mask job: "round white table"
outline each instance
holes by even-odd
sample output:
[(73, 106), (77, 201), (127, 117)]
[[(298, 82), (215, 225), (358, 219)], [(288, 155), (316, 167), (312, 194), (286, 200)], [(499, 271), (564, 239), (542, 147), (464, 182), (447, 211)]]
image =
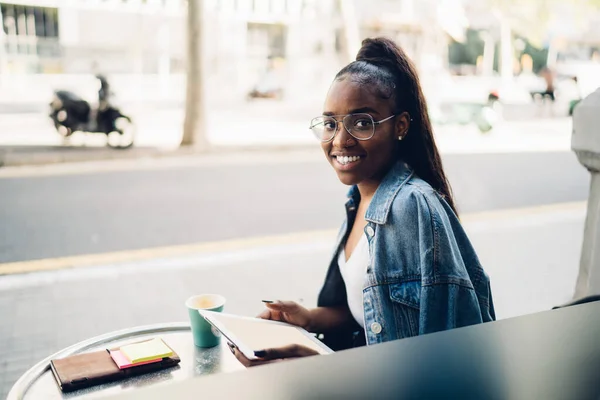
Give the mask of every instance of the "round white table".
[[(89, 397), (98, 397), (130, 391), (160, 383), (187, 380), (198, 376), (240, 370), (244, 368), (231, 353), (224, 340), (218, 347), (205, 349), (194, 346), (189, 323), (170, 323), (138, 327), (114, 332), (92, 338), (79, 343), (58, 352), (39, 362), (19, 378), (12, 388), (8, 395), (7, 400), (28, 399), (70, 399), (84, 396)], [(163, 370), (129, 378), (124, 380), (96, 386), (67, 393), (62, 393), (58, 386), (50, 369), (50, 361), (77, 354), (91, 352), (120, 346), (147, 338), (160, 337), (179, 355), (181, 361), (177, 366)]]

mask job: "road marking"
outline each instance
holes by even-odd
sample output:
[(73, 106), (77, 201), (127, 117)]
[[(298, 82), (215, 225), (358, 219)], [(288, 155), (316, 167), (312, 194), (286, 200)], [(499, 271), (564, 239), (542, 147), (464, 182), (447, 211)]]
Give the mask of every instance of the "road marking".
[(310, 243), (321, 240), (330, 240), (338, 232), (334, 230), (321, 230), (317, 231), (309, 231), (287, 234), (209, 242), (131, 250), (64, 257), (6, 263), (0, 263), (0, 275), (34, 272), (103, 265), (141, 261), (151, 259), (156, 259), (224, 252), (235, 252), (263, 246), (274, 247), (305, 243)]
[[(220, 253), (232, 253), (264, 247), (274, 248), (295, 245), (305, 245), (318, 242), (332, 243), (338, 231), (334, 230), (322, 230), (298, 232), (294, 233), (209, 242), (121, 251), (116, 252), (92, 254), (55, 258), (6, 263), (0, 263), (0, 275), (7, 275), (56, 270), (146, 261), (154, 259), (163, 259), (188, 256), (199, 256)], [(534, 217), (560, 213), (583, 212), (588, 204), (584, 201), (553, 204), (530, 207), (498, 210), (464, 214), (461, 218), (462, 222), (467, 225), (482, 222), (521, 220)]]

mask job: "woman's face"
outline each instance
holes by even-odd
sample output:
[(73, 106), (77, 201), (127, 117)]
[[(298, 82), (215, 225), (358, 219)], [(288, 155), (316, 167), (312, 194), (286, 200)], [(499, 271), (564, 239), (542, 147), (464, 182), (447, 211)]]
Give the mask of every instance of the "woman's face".
[[(344, 115), (358, 113), (366, 113), (371, 115), (374, 121), (380, 121), (393, 115), (392, 101), (380, 98), (372, 89), (348, 79), (334, 81), (329, 91), (325, 102), (323, 115), (330, 116), (336, 116), (338, 127), (334, 139), (321, 144), (327, 158), (335, 170), (341, 182), (347, 185), (353, 185), (369, 183), (379, 183), (387, 171), (395, 161), (399, 141), (398, 137), (407, 131), (409, 122), (406, 113), (379, 124), (375, 124), (375, 134), (371, 139), (359, 141), (350, 135), (341, 122)], [(356, 161), (347, 163), (337, 157), (359, 157)]]

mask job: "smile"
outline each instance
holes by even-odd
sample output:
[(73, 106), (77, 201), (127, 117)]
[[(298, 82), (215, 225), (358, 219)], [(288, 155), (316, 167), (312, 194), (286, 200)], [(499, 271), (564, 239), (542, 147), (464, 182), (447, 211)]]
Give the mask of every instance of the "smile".
[(345, 165), (359, 161), (362, 158), (359, 156), (336, 156), (336, 159), (340, 164)]
[(359, 162), (363, 158), (365, 157), (362, 156), (333, 156), (333, 157), (339, 165), (349, 167), (354, 165)]

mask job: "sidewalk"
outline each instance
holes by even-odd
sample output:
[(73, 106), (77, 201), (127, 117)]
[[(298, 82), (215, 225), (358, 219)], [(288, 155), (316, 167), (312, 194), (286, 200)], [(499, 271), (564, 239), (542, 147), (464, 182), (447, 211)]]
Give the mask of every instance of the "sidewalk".
[[(48, 117), (42, 114), (8, 114), (0, 116), (0, 166), (34, 165), (107, 159), (115, 159), (164, 156), (174, 156), (193, 153), (191, 149), (179, 149), (184, 121), (184, 114), (182, 109), (169, 109), (149, 110), (144, 107), (135, 107), (128, 109), (136, 127), (136, 144), (133, 149), (116, 149), (107, 148), (105, 135), (76, 133), (70, 137), (66, 143), (56, 132)], [(266, 147), (270, 149), (312, 147), (318, 146), (308, 129), (308, 122), (314, 112), (311, 107), (301, 106), (294, 108), (288, 103), (280, 103), (274, 104), (261, 101), (246, 103), (242, 109), (239, 105), (230, 109), (207, 110), (206, 132), (214, 151), (249, 149)]]
[[(96, 335), (131, 326), (171, 321), (185, 321), (187, 317), (183, 303), (188, 296), (204, 292), (218, 292), (228, 298), (226, 311), (246, 315), (256, 315), (262, 308), (261, 299), (287, 299), (299, 301), (308, 307), (314, 306), (326, 269), (334, 236), (333, 231), (328, 241), (306, 235), (307, 239), (286, 244), (272, 244), (139, 262), (18, 275), (0, 276), (0, 314), (4, 318), (0, 327), (0, 397), (5, 396), (16, 379), (37, 361), (67, 346)], [(498, 319), (547, 310), (570, 299), (577, 274), (585, 213), (584, 203), (551, 206), (465, 215), (463, 221), (483, 264), (491, 279)]]

